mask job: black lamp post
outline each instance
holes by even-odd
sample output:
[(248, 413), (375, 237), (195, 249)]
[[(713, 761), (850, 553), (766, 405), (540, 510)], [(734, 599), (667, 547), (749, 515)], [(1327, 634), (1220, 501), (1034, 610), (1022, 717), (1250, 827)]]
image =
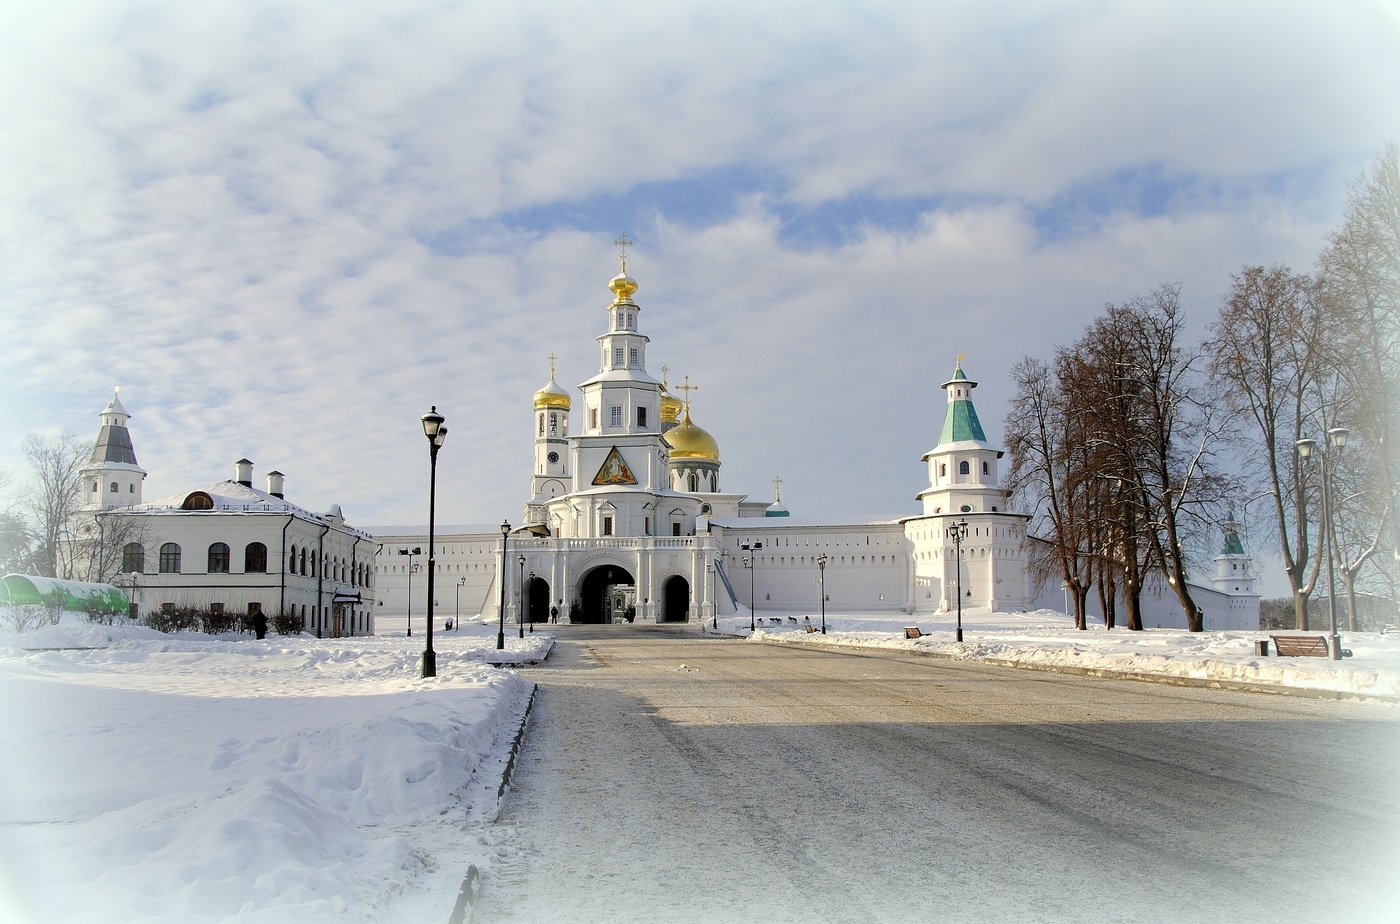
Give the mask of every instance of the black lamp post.
[(820, 589), (820, 598), (821, 630), (822, 634), (827, 634), (825, 619), (825, 602), (824, 579), (824, 573), (828, 558), (826, 554), (822, 552), (817, 559), (817, 563), (819, 567)]
[[(531, 571), (529, 575), (529, 582), (528, 586), (532, 588), (536, 578), (535, 572)], [(532, 635), (534, 631), (533, 625), (535, 621), (533, 617), (533, 613), (531, 611), (529, 622), (529, 630)]]
[(517, 618), (519, 638), (523, 640), (524, 636), (524, 568), (526, 561), (526, 557), (522, 554), (518, 556), (518, 561), (520, 570), (518, 584), (518, 605)]
[(447, 429), (444, 425), (445, 419), (433, 406), (429, 414), (421, 416), (423, 428), (430, 445), (430, 506), (428, 539), (427, 622), (426, 642), (423, 656), (421, 677), (436, 677), (436, 658), (433, 646), (434, 614), (435, 546), (435, 476), (438, 453), (446, 438)]
[(511, 527), (508, 521), (503, 521), (500, 528), (502, 537), (499, 598), (499, 625), (497, 643), (497, 650), (504, 650), (504, 621), (506, 568), (507, 538)]
[(461, 576), (456, 586), (456, 594), (454, 631), (459, 630), (460, 626), (460, 591), (466, 582), (466, 576)]
[(132, 598), (130, 602), (128, 613), (128, 617), (133, 620), (137, 619), (139, 615), (139, 606), (138, 599), (139, 585), (138, 587), (139, 572), (132, 571), (131, 575), (132, 587)]
[(412, 558), (421, 554), (421, 547), (415, 547), (411, 549), (402, 546), (397, 552), (402, 556), (409, 556), (409, 561), (407, 572), (407, 583), (406, 617), (407, 623), (406, 636), (411, 636), (411, 593), (412, 575), (418, 569)]
[(1322, 447), (1313, 439), (1303, 439), (1296, 442), (1299, 457), (1306, 466), (1317, 456), (1321, 473), (1321, 497), (1324, 541), (1328, 579), (1328, 604), (1330, 619), (1330, 657), (1334, 660), (1341, 660), (1343, 656), (1337, 625), (1334, 579), (1334, 534), (1332, 510), (1331, 481), (1336, 462), (1335, 458), (1345, 446), (1349, 435), (1349, 429), (1336, 427), (1327, 431), (1327, 448)]
[(706, 569), (709, 576), (709, 601), (712, 608), (712, 621), (713, 629), (717, 632), (717, 607), (715, 599), (715, 565), (712, 561), (707, 563)]
[(968, 532), (968, 525), (964, 517), (959, 523), (951, 524), (946, 528), (946, 534), (954, 542), (956, 554), (956, 581), (957, 605), (956, 642), (963, 642), (963, 631), (961, 619), (962, 611), (961, 566), (961, 548)]
[(739, 548), (750, 553), (747, 564), (750, 571), (751, 585), (751, 633), (756, 631), (756, 598), (754, 586), (754, 572), (756, 565), (756, 559), (757, 551), (763, 547), (761, 542), (754, 542), (750, 544), (742, 544)]

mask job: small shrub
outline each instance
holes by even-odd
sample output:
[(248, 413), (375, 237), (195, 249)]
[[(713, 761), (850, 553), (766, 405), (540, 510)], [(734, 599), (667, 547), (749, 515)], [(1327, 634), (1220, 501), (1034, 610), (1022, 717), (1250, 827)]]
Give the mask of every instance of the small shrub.
[(12, 604), (0, 608), (0, 628), (18, 633), (22, 633), (49, 623), (44, 608), (38, 605)]
[(281, 636), (288, 636), (298, 634), (302, 631), (302, 623), (299, 615), (283, 612), (274, 616), (271, 621), (272, 630)]

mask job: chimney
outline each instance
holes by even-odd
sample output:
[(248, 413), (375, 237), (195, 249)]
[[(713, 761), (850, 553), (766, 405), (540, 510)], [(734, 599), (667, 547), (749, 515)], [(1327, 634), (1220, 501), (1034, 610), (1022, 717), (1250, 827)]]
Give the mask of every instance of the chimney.
[(275, 470), (267, 473), (267, 493), (279, 499), (284, 499), (284, 474)]
[(252, 484), (251, 480), (253, 463), (245, 458), (238, 460), (235, 466), (235, 481), (243, 486), (251, 488)]

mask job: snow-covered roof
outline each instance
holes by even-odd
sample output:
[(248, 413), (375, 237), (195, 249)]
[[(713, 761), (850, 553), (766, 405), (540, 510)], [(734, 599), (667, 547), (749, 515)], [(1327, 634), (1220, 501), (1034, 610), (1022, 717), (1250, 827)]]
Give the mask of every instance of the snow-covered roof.
[(898, 526), (901, 518), (897, 516), (856, 516), (751, 517), (712, 519), (711, 524), (727, 529), (740, 530), (753, 530), (827, 528), (856, 528), (880, 526)]
[[(192, 511), (207, 513), (264, 514), (292, 515), (313, 522), (344, 524), (337, 504), (326, 514), (315, 513), (286, 500), (236, 481), (224, 481), (159, 499), (115, 510), (117, 513), (132, 512), (154, 515), (187, 513)], [(199, 495), (207, 496), (211, 506), (191, 506), (191, 499)], [(365, 530), (346, 526), (354, 532), (369, 536)]]

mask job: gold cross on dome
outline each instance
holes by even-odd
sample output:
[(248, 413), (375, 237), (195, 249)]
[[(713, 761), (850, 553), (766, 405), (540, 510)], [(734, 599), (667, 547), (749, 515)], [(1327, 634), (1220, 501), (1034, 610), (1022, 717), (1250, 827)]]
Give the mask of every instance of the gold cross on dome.
[(668, 387), (667, 376), (669, 371), (669, 367), (665, 365), (661, 365), (661, 370), (663, 373), (663, 388)]
[(625, 272), (626, 264), (626, 260), (628, 253), (628, 248), (635, 243), (627, 237), (626, 233), (622, 233), (613, 243), (618, 247), (618, 254), (622, 264), (623, 271)]
[(780, 476), (776, 476), (773, 480), (775, 487), (775, 498), (780, 501), (781, 498), (780, 490), (783, 480)]
[(556, 354), (550, 353), (547, 358), (550, 364), (550, 369), (551, 379), (554, 375), (557, 358)]
[(698, 390), (699, 386), (690, 386), (688, 374), (684, 379), (685, 384), (677, 389), (686, 393), (684, 400), (687, 411), (687, 413), (691, 402), (690, 395), (690, 391)]

